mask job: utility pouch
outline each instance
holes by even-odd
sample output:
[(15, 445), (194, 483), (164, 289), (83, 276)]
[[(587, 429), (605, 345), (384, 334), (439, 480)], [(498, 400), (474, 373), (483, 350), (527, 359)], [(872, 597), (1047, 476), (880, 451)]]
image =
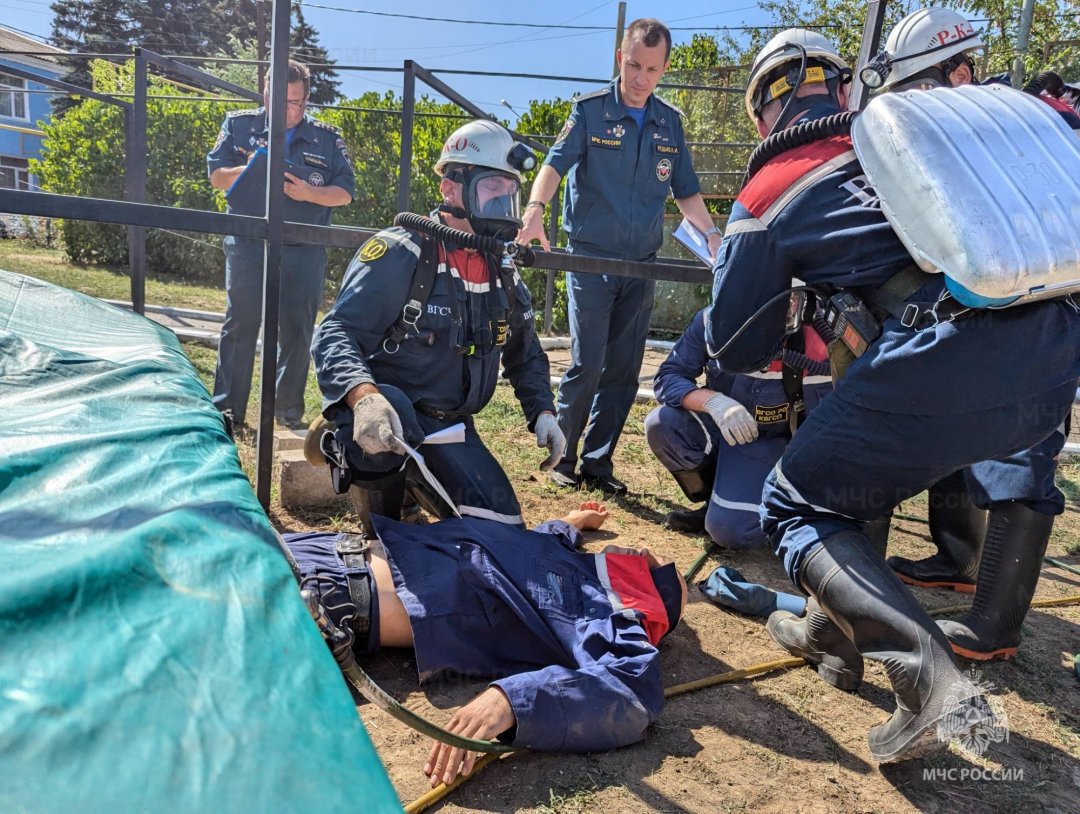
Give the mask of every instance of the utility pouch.
[(326, 459), (330, 467), (332, 484), (336, 494), (344, 494), (348, 492), (352, 479), (352, 472), (347, 462), (344, 448), (338, 441), (334, 431), (328, 429), (323, 431), (320, 441), (320, 450)]
[(832, 379), (834, 387), (846, 374), (847, 370), (851, 363), (855, 361), (855, 356), (852, 352), (841, 340), (837, 339), (829, 344), (828, 351)]
[[(844, 290), (830, 297), (826, 304), (825, 313), (826, 322), (838, 338), (856, 359), (881, 335), (881, 325), (864, 302), (849, 291)], [(830, 347), (830, 359), (833, 354)]]

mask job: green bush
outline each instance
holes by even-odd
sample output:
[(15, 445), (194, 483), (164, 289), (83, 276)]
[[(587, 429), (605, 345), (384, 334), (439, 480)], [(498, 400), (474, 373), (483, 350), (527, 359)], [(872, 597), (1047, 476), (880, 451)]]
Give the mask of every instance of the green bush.
[[(202, 209), (221, 209), (221, 196), (212, 189), (206, 179), (205, 156), (227, 111), (237, 105), (154, 98), (163, 95), (176, 96), (193, 95), (162, 79), (151, 76), (148, 105), (147, 201), (154, 204)], [(125, 190), (124, 114), (119, 107), (88, 99), (59, 119), (42, 125), (46, 135), (41, 161), (35, 161), (31, 170), (41, 178), (46, 191), (92, 198), (123, 199)], [(223, 265), (219, 238), (153, 229), (147, 231), (147, 270), (198, 281), (219, 278)], [(129, 260), (125, 226), (74, 221), (65, 221), (62, 232), (65, 252), (73, 262), (123, 266)], [(98, 61), (92, 67), (94, 86), (99, 92), (123, 94), (133, 92), (133, 64), (120, 66)]]

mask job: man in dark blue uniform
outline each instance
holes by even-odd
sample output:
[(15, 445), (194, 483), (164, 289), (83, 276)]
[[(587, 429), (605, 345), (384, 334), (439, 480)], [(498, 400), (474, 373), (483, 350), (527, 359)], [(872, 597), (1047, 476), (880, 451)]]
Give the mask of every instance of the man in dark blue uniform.
[[(569, 118), (533, 184), (518, 241), (538, 240), (547, 249), (542, 215), (563, 177), (568, 176), (562, 223), (569, 236), (567, 250), (575, 254), (629, 261), (653, 261), (664, 237), (662, 227), (665, 202), (670, 191), (683, 214), (708, 236), (711, 252), (719, 245), (720, 229), (715, 229), (703, 200), (684, 137), (680, 111), (652, 94), (668, 65), (671, 45), (670, 31), (655, 19), (639, 19), (630, 24), (616, 56), (621, 75), (604, 89), (576, 98)], [(572, 363), (558, 386), (558, 421), (567, 439), (567, 453), (549, 475), (562, 486), (584, 485), (618, 495), (626, 486), (613, 476), (612, 457), (636, 392), (654, 298), (655, 281), (621, 277), (611, 274), (567, 273)], [(576, 471), (581, 440), (580, 478)]]
[[(353, 631), (356, 656), (371, 656), (384, 646), (413, 647), (421, 683), (444, 674), (495, 679), (486, 690), (454, 714), (447, 728), (455, 734), (486, 740), (496, 738), (520, 747), (542, 751), (587, 752), (620, 747), (640, 740), (663, 708), (663, 677), (657, 645), (678, 624), (686, 599), (686, 587), (673, 563), (661, 563), (646, 550), (636, 551), (609, 544), (598, 554), (581, 553), (582, 529), (598, 529), (608, 514), (601, 504), (587, 502), (564, 518), (524, 531), (493, 522), (464, 517), (419, 527), (376, 518), (377, 539), (367, 548), (341, 534), (317, 533), (285, 535), (303, 576), (301, 586), (315, 588), (332, 621)], [(471, 771), (476, 755), (435, 741), (424, 769), (434, 786)]]
[[(958, 620), (940, 622), (955, 652), (972, 659), (1010, 658), (1018, 651), (1022, 625), (1036, 588), (1055, 516), (1064, 512), (1065, 499), (1055, 482), (1058, 456), (1068, 435), (1064, 423), (1034, 447), (1000, 460), (985, 461), (954, 474), (930, 488), (930, 531), (939, 551), (925, 560), (914, 561), (892, 556), (888, 563), (905, 582), (930, 586), (945, 586), (976, 594), (972, 609)], [(919, 9), (899, 21), (887, 39), (884, 51), (871, 65), (889, 65), (881, 87), (888, 92), (964, 86), (975, 82), (973, 54), (985, 46), (970, 22), (954, 10), (943, 8)], [(1070, 111), (1062, 117), (1071, 128), (1077, 116)]]
[[(355, 189), (354, 174), (344, 142), (335, 128), (305, 116), (311, 78), (307, 67), (290, 60), (288, 70), (285, 195), (284, 220), (329, 226), (333, 208), (351, 203)], [(228, 236), (223, 243), (226, 259), (226, 318), (221, 335), (213, 396), (214, 404), (238, 426), (245, 421), (257, 341), (261, 323), (264, 252), (264, 241)], [(322, 292), (327, 255), (323, 247), (288, 243), (282, 248), (275, 418), (290, 429), (304, 426), (304, 393), (310, 361), (309, 348)], [(207, 158), (209, 179), (214, 188), (227, 190), (229, 213), (261, 216), (265, 214), (269, 89), (267, 84), (265, 107), (229, 113)]]
[[(811, 595), (805, 621), (780, 612), (770, 618), (769, 631), (781, 645), (817, 664), (822, 677), (840, 686), (856, 686), (865, 656), (884, 662), (898, 705), (890, 720), (870, 730), (870, 755), (882, 762), (905, 760), (945, 747), (949, 738), (996, 724), (983, 695), (955, 665), (947, 638), (878, 554), (873, 552), (863, 526), (948, 474), (976, 462), (1007, 457), (1046, 439), (1069, 411), (1080, 370), (1080, 309), (1066, 298), (993, 311), (979, 311), (974, 319), (947, 295), (943, 275), (921, 275), (887, 221), (845, 135), (810, 140), (772, 159), (751, 179), (736, 201), (716, 263), (713, 297), (706, 334), (711, 353), (729, 370), (755, 370), (772, 357), (784, 334), (786, 292), (795, 277), (820, 290), (840, 290), (885, 302), (880, 288), (905, 271), (899, 299), (906, 319), (888, 316), (836, 387), (807, 419), (766, 481), (761, 521), (793, 581)], [(778, 34), (755, 60), (745, 100), (761, 135), (836, 114), (846, 106), (849, 71), (825, 38), (802, 29)], [(736, 338), (736, 332), (761, 308), (764, 313)]]
[[(758, 519), (762, 485), (806, 412), (814, 408), (833, 388), (824, 343), (809, 326), (802, 328), (801, 344), (804, 350), (786, 369), (781, 359), (774, 360), (765, 370), (744, 374), (731, 374), (709, 357), (705, 340), (705, 310), (694, 317), (654, 377), (654, 392), (659, 405), (645, 419), (645, 434), (650, 447), (691, 501), (707, 501), (699, 510), (670, 512), (664, 522), (675, 531), (706, 532), (713, 541), (724, 548), (748, 548), (766, 544)], [(704, 387), (697, 383), (704, 372)]]
[[(463, 422), (464, 442), (424, 446), (426, 463), (455, 505), (448, 507), (422, 494), (420, 502), (440, 516), (453, 512), (521, 526), (520, 507), (510, 482), (475, 430), (473, 418), (492, 398), (502, 365), (523, 409), (527, 425), (553, 460), (562, 454), (564, 441), (554, 417), (548, 360), (536, 336), (530, 294), (513, 267), (501, 265), (499, 258), (396, 226), (381, 232), (358, 250), (347, 271), (339, 298), (317, 330), (312, 349), (326, 419), (336, 424), (336, 438), (345, 460), (339, 460), (338, 489), (343, 492), (351, 480), (351, 498), (368, 532), (371, 512), (397, 518), (405, 492), (404, 444), (417, 449), (427, 436)], [(518, 147), (505, 129), (489, 121), (474, 121), (451, 134), (436, 165), (443, 202), (436, 217), (445, 225), (465, 232), (510, 239), (518, 229), (520, 173)], [(426, 274), (424, 295), (413, 287)]]

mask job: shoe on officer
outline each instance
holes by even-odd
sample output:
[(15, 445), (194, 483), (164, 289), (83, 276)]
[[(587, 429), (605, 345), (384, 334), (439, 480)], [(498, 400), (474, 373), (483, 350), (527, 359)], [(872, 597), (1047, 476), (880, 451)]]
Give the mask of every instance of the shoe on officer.
[(709, 507), (716, 470), (715, 461), (710, 459), (703, 466), (696, 469), (671, 471), (672, 475), (688, 499), (693, 502), (704, 502), (699, 508), (682, 508), (674, 510), (665, 515), (663, 522), (666, 527), (674, 531), (697, 534), (705, 533), (705, 522)]
[(628, 490), (627, 485), (612, 474), (600, 475), (593, 475), (581, 473), (579, 477), (579, 488), (588, 490), (599, 491), (611, 496), (620, 496), (626, 494)]

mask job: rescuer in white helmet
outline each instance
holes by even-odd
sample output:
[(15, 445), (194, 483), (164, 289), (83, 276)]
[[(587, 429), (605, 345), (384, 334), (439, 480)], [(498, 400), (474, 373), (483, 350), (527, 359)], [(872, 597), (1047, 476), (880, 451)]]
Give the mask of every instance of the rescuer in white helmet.
[[(325, 417), (336, 429), (319, 433), (320, 448), (306, 448), (309, 459), (326, 458), (338, 493), (349, 492), (365, 530), (371, 532), (370, 514), (399, 517), (406, 488), (424, 508), (441, 517), (452, 513), (492, 519), (515, 526), (523, 526), (520, 507), (507, 476), (477, 434), (472, 417), (490, 401), (503, 365), (538, 445), (548, 448), (552, 464), (562, 454), (565, 442), (555, 419), (548, 362), (536, 336), (530, 294), (512, 264), (504, 264), (489, 242), (473, 240), (473, 249), (439, 225), (488, 238), (511, 239), (521, 226), (519, 194), (523, 171), (535, 166), (535, 156), (495, 122), (480, 120), (463, 125), (448, 137), (436, 166), (442, 202), (430, 219), (413, 216), (407, 227), (386, 228), (363, 245), (350, 263), (339, 298), (317, 330), (312, 349)], [(405, 445), (418, 448), (426, 436), (464, 423), (464, 442), (424, 446), (424, 459), (453, 505), (405, 468)]]

